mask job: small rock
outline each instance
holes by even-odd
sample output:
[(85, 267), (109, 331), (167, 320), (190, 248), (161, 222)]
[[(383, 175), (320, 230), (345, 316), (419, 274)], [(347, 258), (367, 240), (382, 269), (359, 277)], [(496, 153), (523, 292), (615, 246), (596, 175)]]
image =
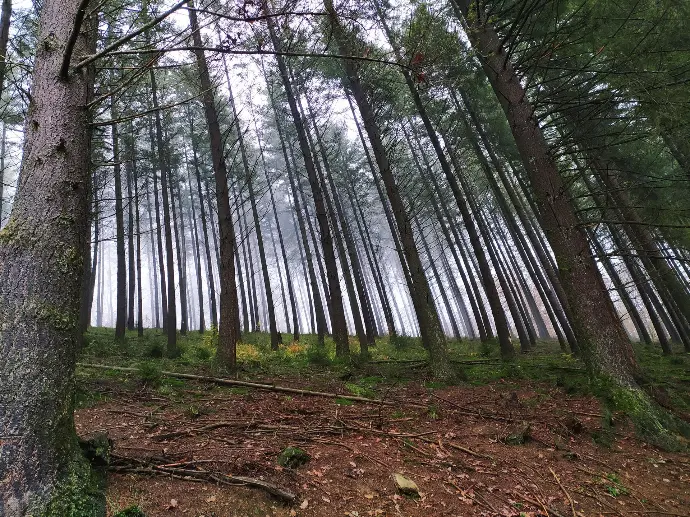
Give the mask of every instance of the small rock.
[(511, 431), (511, 433), (506, 436), (503, 441), (507, 444), (512, 445), (522, 445), (528, 441), (529, 441), (531, 434), (531, 427), (529, 423), (524, 422), (518, 426)]
[(293, 469), (297, 468), (309, 462), (311, 458), (310, 455), (300, 448), (294, 447), (288, 447), (279, 454), (277, 460), (278, 464), (283, 467)]
[(415, 482), (396, 472), (393, 476), (394, 481), (397, 488), (402, 494), (409, 496), (419, 496), (419, 491), (418, 487)]

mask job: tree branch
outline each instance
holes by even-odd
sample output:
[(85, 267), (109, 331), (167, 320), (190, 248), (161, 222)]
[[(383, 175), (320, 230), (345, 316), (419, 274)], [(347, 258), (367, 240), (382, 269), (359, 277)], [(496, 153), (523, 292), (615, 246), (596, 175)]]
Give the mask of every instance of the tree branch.
[(73, 28), (65, 48), (63, 59), (59, 74), (60, 79), (67, 81), (69, 72), (69, 66), (73, 50), (80, 32), (83, 21), (86, 13), (86, 9), (90, 1), (91, 0), (81, 0), (77, 13)]

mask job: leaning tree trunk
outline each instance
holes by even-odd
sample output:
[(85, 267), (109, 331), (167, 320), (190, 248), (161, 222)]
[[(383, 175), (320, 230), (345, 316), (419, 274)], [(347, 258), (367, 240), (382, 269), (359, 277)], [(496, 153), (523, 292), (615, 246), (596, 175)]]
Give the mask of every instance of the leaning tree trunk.
[[(370, 103), (363, 84), (360, 80), (355, 64), (350, 60), (343, 60), (342, 63), (345, 74), (345, 83), (350, 89), (360, 112), (365, 129), (369, 137), (375, 159), (391, 205), (414, 287), (413, 300), (421, 334), (422, 340), (430, 355), (430, 365), (436, 378), (447, 378), (452, 376), (447, 353), (447, 345), (425, 273), (416, 245), (411, 222), (399, 191), (380, 131), (376, 122), (374, 110)], [(325, 0), (324, 4), (328, 12), (335, 38), (343, 54), (348, 54), (347, 37), (339, 21), (331, 0)]]
[(201, 34), (193, 2), (189, 0), (189, 15), (194, 45), (200, 49), (194, 51), (200, 78), (204, 110), (210, 138), (210, 145), (216, 189), (216, 196), (220, 237), (220, 317), (219, 338), (217, 356), (219, 362), (227, 368), (234, 369), (236, 365), (236, 345), (240, 338), (240, 328), (235, 271), (234, 255), (236, 240), (230, 207), (227, 173), (223, 148), (223, 141), (218, 119), (210, 76), (204, 52)]
[(464, 1), (463, 13), (469, 26), (468, 34), (491, 85), (504, 110), (530, 181), (536, 202), (541, 209), (539, 215), (550, 245), (556, 257), (560, 275), (573, 316), (573, 326), (586, 365), (590, 372), (608, 377), (620, 388), (627, 390), (627, 395), (638, 401), (636, 412), (652, 410), (648, 399), (638, 387), (642, 375), (631, 344), (622, 326), (598, 269), (585, 233), (577, 218), (566, 187), (529, 101), (524, 87), (505, 51), (500, 38), (482, 12), (473, 3), (471, 16), (467, 16), (469, 5)]
[[(74, 374), (78, 342), (78, 326), (83, 262), (89, 235), (88, 219), (90, 126), (90, 112), (86, 108), (91, 96), (94, 76), (92, 69), (63, 78), (59, 76), (65, 46), (74, 28), (79, 3), (65, 0), (44, 0), (41, 12), (38, 39), (41, 43), (37, 51), (33, 76), (31, 103), (28, 112), (19, 188), (8, 224), (0, 233), (0, 398), (0, 516), (21, 517), (28, 515), (105, 515), (105, 503), (94, 497), (90, 468), (79, 452), (73, 417)], [(95, 17), (88, 16), (85, 25), (77, 34), (73, 53), (78, 56), (89, 54), (95, 47)]]
[[(328, 280), (328, 287), (330, 303), (330, 314), (333, 339), (336, 346), (336, 355), (346, 357), (349, 353), (349, 348), (347, 330), (343, 301), (334, 248), (332, 234), (327, 217), (323, 196), (320, 188), (312, 154), (306, 137), (304, 124), (298, 108), (293, 89), (284, 60), (281, 55), (276, 55), (281, 77), (297, 133), (301, 152), (303, 156), (308, 179), (311, 187), (320, 233), (320, 239), (323, 251)], [(273, 21), (269, 17), (268, 24), (271, 40), (277, 53), (281, 51), (281, 42), (277, 36)]]

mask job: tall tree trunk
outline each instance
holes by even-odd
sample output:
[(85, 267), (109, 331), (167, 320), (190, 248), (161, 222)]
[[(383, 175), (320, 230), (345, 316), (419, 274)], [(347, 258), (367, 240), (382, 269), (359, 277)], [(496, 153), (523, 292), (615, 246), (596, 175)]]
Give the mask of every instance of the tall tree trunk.
[[(397, 334), (390, 303), (385, 287), (379, 263), (372, 258), (373, 248), (369, 231), (366, 225), (366, 221), (363, 216), (363, 212), (354, 192), (352, 185), (348, 185), (349, 197), (353, 210), (355, 222), (360, 236), (362, 237), (362, 243), (369, 268), (371, 272), (380, 301), (386, 323), (389, 339), (394, 341)], [(362, 222), (360, 222), (360, 214), (362, 217)]]
[[(7, 56), (7, 47), (9, 39), (9, 32), (11, 20), (12, 8), (12, 0), (2, 0), (2, 4), (0, 12), (0, 98), (2, 98), (4, 87), (4, 81), (6, 72)], [(2, 221), (2, 187), (0, 186), (0, 224)], [(2, 184), (2, 168), (0, 168), (0, 185)], [(4, 143), (4, 134), (5, 128), (3, 123), (3, 145)], [(3, 156), (4, 154), (4, 144), (3, 146)]]
[[(200, 248), (199, 236), (196, 209), (194, 199), (194, 190), (191, 175), (187, 165), (187, 177), (189, 188), (189, 200), (191, 211), (191, 219), (190, 223), (193, 231), (193, 251), (195, 259), (195, 265), (197, 281), (197, 294), (199, 310), (199, 333), (203, 334), (206, 330), (204, 301), (203, 292), (203, 279), (201, 261), (202, 263)], [(187, 163), (187, 154), (185, 148), (185, 163)], [(208, 263), (206, 267), (208, 268)]]
[(134, 184), (134, 199), (129, 202), (134, 205), (135, 215), (136, 249), (136, 278), (138, 279), (137, 286), (137, 328), (138, 336), (142, 337), (144, 333), (143, 310), (142, 262), (142, 242), (140, 218), (139, 178), (137, 164), (136, 145), (135, 140), (132, 144), (130, 157), (132, 165), (132, 180)]
[(152, 67), (150, 71), (150, 78), (153, 106), (155, 110), (155, 132), (159, 164), (161, 175), (161, 185), (163, 212), (163, 220), (165, 239), (167, 286), (166, 290), (167, 296), (167, 318), (166, 322), (167, 340), (167, 353), (169, 357), (176, 357), (179, 353), (177, 342), (177, 314), (174, 267), (173, 242), (168, 182), (171, 178), (168, 152), (164, 141), (161, 115), (159, 107), (156, 78)]
[[(163, 226), (161, 220), (161, 212), (159, 199), (158, 176), (155, 170), (162, 171), (162, 165), (158, 159), (158, 167), (152, 166), (154, 197), (156, 220), (156, 236), (159, 280), (160, 282), (161, 302), (162, 324), (163, 331), (167, 332), (167, 328), (168, 319), (167, 315), (168, 311), (167, 290), (166, 284), (165, 261), (163, 247)], [(155, 159), (156, 154), (155, 150), (156, 142), (153, 130), (153, 126), (149, 126), (151, 152), (152, 160)]]
[(211, 324), (213, 328), (218, 328), (217, 310), (215, 284), (213, 272), (213, 262), (211, 254), (211, 248), (208, 233), (208, 218), (202, 190), (201, 174), (199, 165), (196, 141), (194, 137), (193, 117), (189, 113), (191, 142), (193, 155), (193, 164), (195, 171), (195, 175), (197, 194), (199, 201), (205, 257), (206, 270), (207, 274), (207, 287), (209, 291), (209, 297)]
[(134, 215), (133, 210), (137, 208), (134, 202), (132, 185), (133, 163), (132, 150), (134, 137), (130, 134), (123, 137), (124, 149), (124, 160), (128, 202), (128, 225), (127, 229), (128, 251), (128, 284), (127, 329), (131, 331), (134, 330), (135, 322), (135, 301), (137, 277), (135, 271), (136, 267), (135, 262), (134, 227)]
[[(549, 283), (542, 277), (541, 284), (565, 335), (572, 352), (576, 354), (578, 350), (577, 342), (570, 323), (571, 318), (567, 299), (560, 280), (550, 258), (526, 213), (522, 202), (510, 183), (503, 165), (494, 151), (493, 146), (480, 121), (474, 106), (464, 92), (459, 90), (462, 100), (474, 128), (488, 154), (494, 169), (498, 174), (505, 191), (510, 199), (536, 255), (548, 278)], [(500, 189), (487, 168), (486, 159), (481, 151), (467, 120), (462, 115), (461, 120), (465, 126), (466, 132), (485, 171), (493, 191), (498, 199), (503, 199), (499, 195)], [(462, 112), (461, 105), (454, 92), (450, 92), (458, 111)], [(521, 236), (519, 229), (511, 224), (513, 235)], [(523, 242), (523, 249), (528, 250), (527, 242)], [(535, 265), (535, 273), (538, 274), (539, 270)], [(553, 287), (553, 291), (549, 288), (549, 284)]]
[(246, 212), (242, 198), (236, 191), (234, 184), (232, 187), (232, 193), (235, 199), (235, 209), (238, 214), (238, 224), (240, 235), (240, 247), (242, 251), (242, 255), (246, 280), (246, 285), (241, 273), (242, 269), (239, 254), (239, 247), (235, 254), (238, 270), (243, 316), (243, 332), (258, 332), (258, 305), (254, 280), (255, 279), (254, 270), (251, 253), (250, 233), (247, 227)]
[[(158, 229), (154, 232), (150, 191), (151, 187), (149, 182), (150, 178), (147, 178), (145, 184), (147, 209), (150, 237), (150, 265), (150, 276), (152, 280), (151, 297), (152, 315), (156, 328), (161, 328), (159, 297), (158, 269), (156, 266), (156, 245), (157, 241), (156, 236)], [(155, 180), (155, 171), (152, 166), (152, 174)], [(153, 195), (156, 195), (155, 190)]]
[[(328, 221), (322, 193), (320, 188), (312, 154), (306, 137), (304, 125), (295, 98), (285, 62), (281, 55), (276, 55), (281, 77), (297, 133), (301, 151), (303, 156), (308, 179), (310, 184), (316, 211), (316, 216), (319, 226), (321, 243), (324, 255), (327, 274), (330, 303), (330, 314), (333, 339), (336, 346), (336, 355), (343, 357), (349, 355), (349, 347), (344, 308), (331, 231)], [(282, 47), (271, 18), (268, 18), (268, 26), (272, 42), (276, 52), (280, 52)]]
[[(475, 10), (474, 3), (472, 16), (464, 16), (469, 25), (468, 36), (477, 50), (479, 59), (492, 87), (504, 110), (530, 181), (537, 203), (541, 208), (540, 219), (559, 266), (559, 272), (573, 315), (572, 323), (587, 367), (591, 372), (608, 376), (620, 386), (632, 390), (642, 398), (637, 382), (642, 376), (632, 346), (623, 329), (599, 272), (583, 229), (579, 224), (569, 197), (568, 190), (561, 177), (523, 86), (503, 48), (500, 38), (488, 21), (484, 12)], [(467, 14), (469, 7), (467, 0), (460, 0), (463, 14)]]
[(255, 229), (257, 241), (267, 307), (271, 345), (271, 350), (278, 350), (279, 344), (282, 343), (282, 336), (277, 329), (273, 296), (265, 250), (262, 227), (257, 208), (257, 203), (252, 172), (249, 165), (244, 141), (244, 137), (237, 111), (225, 56), (223, 54), (223, 60), (231, 108), (235, 122), (235, 127), (238, 138), (238, 142), (245, 174), (245, 180), (247, 184), (249, 197)]
[[(103, 326), (103, 294), (104, 272), (104, 260), (101, 258), (99, 262), (98, 270), (98, 280), (97, 278), (98, 294), (96, 300), (97, 301), (96, 308), (96, 326), (100, 328)], [(104, 245), (100, 243), (95, 244), (101, 248), (101, 254), (102, 254)]]
[[(123, 201), (121, 169), (121, 158), (119, 150), (119, 136), (117, 122), (111, 125), (111, 131), (114, 167), (115, 201), (116, 239), (117, 264), (116, 283), (117, 301), (115, 331), (115, 339), (122, 342), (125, 338), (127, 311), (127, 279)], [(113, 98), (111, 98), (110, 110), (112, 119), (117, 120), (118, 116)]]
[(179, 219), (182, 223), (181, 228), (178, 228), (178, 222), (176, 202), (177, 192), (176, 184), (179, 179), (171, 175), (169, 179), (169, 192), (171, 204), (171, 213), (173, 224), (173, 232), (175, 243), (175, 250), (177, 261), (177, 265), (179, 284), (181, 321), (180, 324), (180, 335), (186, 335), (188, 330), (189, 322), (186, 273), (186, 261), (184, 256), (186, 247), (184, 232), (184, 225), (182, 217), (182, 210), (180, 206), (180, 217)]
[[(340, 199), (339, 190), (336, 186), (328, 160), (322, 137), (317, 124), (317, 120), (307, 96), (306, 102), (313, 125), (317, 142), (322, 155), (328, 184), (331, 190), (333, 204), (335, 208), (335, 214), (340, 221), (344, 241), (350, 261), (351, 275), (359, 298), (362, 318), (366, 330), (366, 346), (374, 346), (377, 332), (370, 298), (367, 291), (362, 267), (358, 257), (356, 245)], [(348, 276), (345, 269), (342, 274), (347, 280)], [(351, 302), (354, 317), (354, 306)]]
[[(86, 109), (93, 91), (94, 72), (92, 68), (64, 79), (59, 76), (65, 46), (74, 28), (80, 2), (45, 0), (42, 5), (38, 34), (41, 45), (36, 54), (18, 192), (7, 224), (0, 234), (0, 399), (0, 428), (3, 436), (0, 442), (0, 516), (23, 517), (27, 515), (68, 515), (75, 512), (96, 517), (105, 515), (105, 501), (85, 489), (92, 484), (90, 468), (79, 449), (73, 415), (74, 374), (78, 347), (78, 323), (82, 292), (83, 266), (90, 235), (88, 198), (91, 187), (90, 160), (90, 111)], [(75, 41), (74, 56), (87, 55), (95, 51), (95, 16), (87, 15)]]
[(221, 364), (231, 369), (236, 367), (236, 345), (240, 337), (240, 328), (234, 257), (236, 242), (234, 227), (231, 214), (222, 136), (218, 119), (210, 76), (204, 53), (202, 39), (193, 2), (190, 0), (188, 10), (194, 45), (200, 48), (194, 51), (200, 78), (204, 108), (210, 139), (210, 144), (216, 189), (216, 196), (220, 237), (220, 277), (221, 291), (219, 339), (217, 357)]
[[(281, 290), (288, 333), (293, 333), (293, 341), (299, 341), (300, 329), (296, 301), (283, 236), (274, 195), (272, 183), (268, 175), (268, 169), (265, 160), (263, 145), (257, 127), (257, 137), (266, 183), (268, 188), (273, 215), (276, 225), (285, 275), (292, 316), (292, 327), (290, 322), (283, 284), (281, 275)], [(276, 265), (280, 277), (280, 268), (279, 264), (280, 260), (278, 256), (274, 238), (271, 231), (271, 240), (276, 261)]]
[[(5, 177), (5, 165), (6, 143), (6, 125), (5, 121), (1, 121), (2, 125), (2, 131), (0, 143), (0, 228), (2, 228), (3, 216), (4, 185)], [(2, 92), (2, 84), (0, 81), (0, 96)]]
[[(345, 83), (350, 89), (359, 109), (365, 129), (368, 135), (379, 171), (385, 185), (387, 195), (391, 205), (414, 287), (413, 301), (423, 343), (430, 353), (430, 365), (436, 378), (447, 378), (452, 376), (447, 354), (446, 340), (442, 330), (438, 314), (434, 305), (429, 286), (414, 239), (414, 234), (410, 219), (405, 209), (386, 151), (376, 120), (373, 108), (369, 102), (364, 86), (360, 80), (355, 64), (349, 60), (343, 60), (342, 64), (345, 72)], [(334, 10), (331, 0), (325, 0), (324, 4), (327, 9), (333, 32), (342, 54), (349, 55), (349, 50), (346, 45), (347, 38)]]
[[(324, 312), (324, 307), (321, 296), (314, 266), (314, 260), (310, 250), (308, 237), (297, 188), (292, 169), (290, 158), (288, 154), (284, 133), (277, 106), (272, 94), (270, 96), (274, 115), (291, 191), (294, 205), (294, 214), (297, 219), (299, 231), (301, 235), (302, 246), (299, 253), (302, 253), (302, 247), (306, 258), (309, 282), (311, 286), (312, 297), (310, 299), (313, 303), (313, 311), (309, 311), (315, 315), (316, 322), (317, 342), (319, 346), (324, 346), (324, 341), (326, 330), (326, 320)], [(304, 265), (304, 256), (301, 256), (301, 260)]]

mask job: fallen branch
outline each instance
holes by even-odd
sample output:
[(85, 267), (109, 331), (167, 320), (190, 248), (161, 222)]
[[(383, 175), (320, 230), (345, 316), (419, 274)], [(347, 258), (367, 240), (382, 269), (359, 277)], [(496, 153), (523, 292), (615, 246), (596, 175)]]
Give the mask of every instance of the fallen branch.
[(234, 476), (217, 473), (200, 469), (183, 469), (170, 466), (177, 464), (159, 465), (147, 461), (134, 458), (113, 455), (114, 459), (127, 464), (124, 465), (113, 465), (110, 469), (118, 471), (130, 471), (142, 473), (148, 473), (169, 475), (176, 478), (181, 479), (192, 478), (189, 480), (212, 481), (222, 484), (239, 486), (243, 485), (261, 489), (277, 498), (289, 503), (293, 503), (298, 499), (296, 495), (289, 491), (271, 483), (259, 479), (243, 476)]
[[(200, 381), (229, 386), (238, 386), (271, 391), (329, 398), (337, 398), (367, 403), (390, 406), (396, 406), (397, 402), (387, 401), (358, 396), (308, 390), (287, 387), (270, 384), (256, 383), (223, 378), (212, 377), (166, 371), (161, 371), (160, 374), (167, 377)], [(138, 368), (112, 366), (99, 364), (77, 363), (77, 366), (89, 368), (120, 371), (132, 373), (138, 372)], [(417, 404), (411, 403), (411, 405), (419, 405)]]
[(571, 509), (573, 517), (577, 517), (577, 515), (574, 507), (574, 503), (572, 498), (561, 482), (558, 476), (555, 471), (551, 468), (549, 468), (550, 471), (561, 489), (566, 496), (570, 504)]

